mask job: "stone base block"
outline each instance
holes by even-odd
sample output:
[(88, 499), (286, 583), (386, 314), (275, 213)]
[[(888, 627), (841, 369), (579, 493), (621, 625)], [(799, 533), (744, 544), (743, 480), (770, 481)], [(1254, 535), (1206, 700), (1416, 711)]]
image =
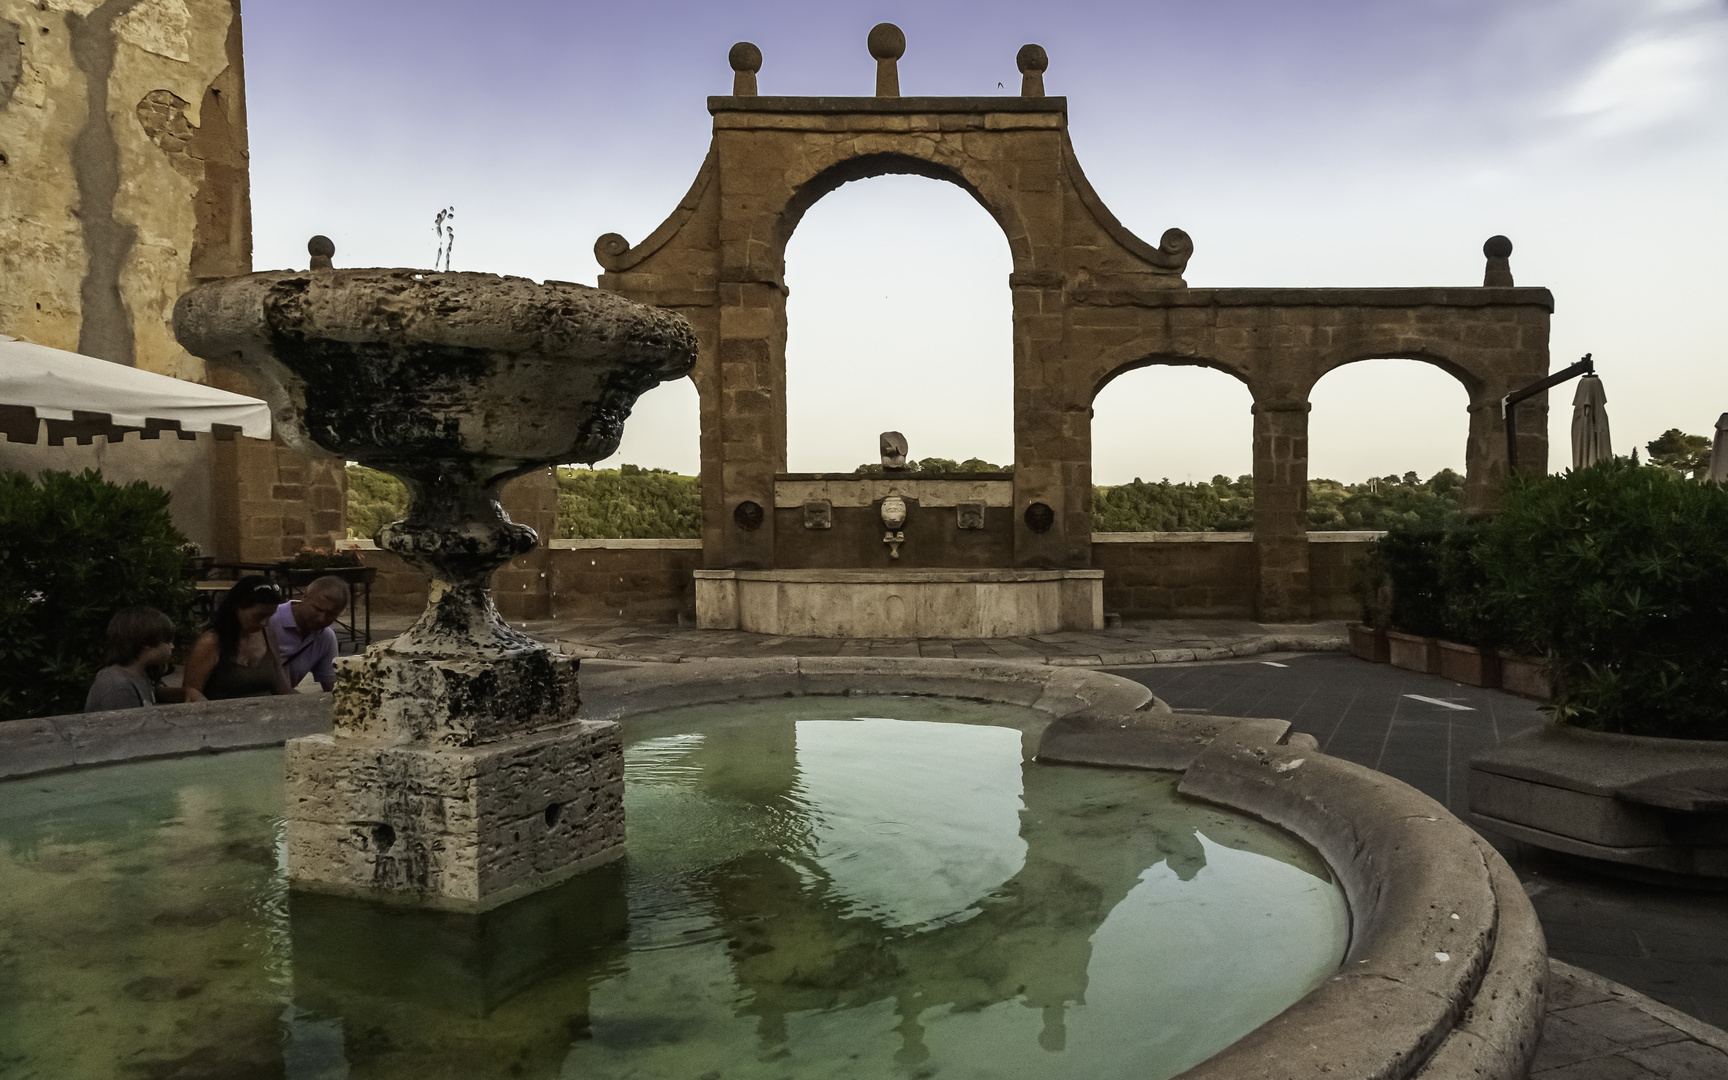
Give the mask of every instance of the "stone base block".
[(340, 660), (333, 719), (336, 734), (395, 742), (418, 740), (449, 746), (469, 746), (575, 722), (580, 706), (576, 661), (537, 645), (501, 655), (443, 656), (394, 653), (388, 645), (371, 648), (364, 655)]
[(582, 721), (555, 729), (467, 748), (388, 744), (378, 740), (317, 735), (289, 741), (286, 746), (288, 870), (294, 888), (472, 911), (488, 909), (563, 879), (624, 852), (623, 765), (620, 731), (615, 723)]

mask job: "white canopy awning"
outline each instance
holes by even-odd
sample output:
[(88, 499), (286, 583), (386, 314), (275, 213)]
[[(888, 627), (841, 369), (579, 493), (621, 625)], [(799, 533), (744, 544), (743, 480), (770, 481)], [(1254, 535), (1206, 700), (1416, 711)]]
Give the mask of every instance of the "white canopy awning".
[(0, 335), (0, 405), (33, 409), (38, 418), (67, 421), (105, 415), (116, 428), (176, 425), (181, 432), (210, 432), (214, 424), (238, 429), (246, 436), (267, 440), (272, 434), (270, 407), (261, 400), (160, 374)]

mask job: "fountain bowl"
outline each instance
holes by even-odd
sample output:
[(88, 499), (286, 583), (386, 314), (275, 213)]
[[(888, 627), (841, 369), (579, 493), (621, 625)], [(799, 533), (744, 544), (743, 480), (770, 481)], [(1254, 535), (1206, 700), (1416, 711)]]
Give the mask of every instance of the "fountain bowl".
[(615, 453), (626, 417), (641, 392), (691, 372), (697, 356), (696, 338), (684, 318), (581, 284), (478, 273), (370, 268), (266, 272), (214, 281), (189, 290), (175, 305), (175, 333), (188, 350), (207, 359), (238, 360), (258, 375), (285, 439), (300, 450), (321, 450), (425, 484), (459, 473), (481, 483), (508, 478), (548, 463), (594, 462)]

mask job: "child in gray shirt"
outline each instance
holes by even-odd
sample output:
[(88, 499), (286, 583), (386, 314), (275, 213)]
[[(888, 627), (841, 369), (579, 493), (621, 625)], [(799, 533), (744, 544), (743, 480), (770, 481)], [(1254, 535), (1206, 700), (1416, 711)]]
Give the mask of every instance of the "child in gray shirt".
[(156, 701), (155, 687), (148, 668), (168, 664), (172, 654), (173, 625), (168, 617), (154, 608), (137, 606), (120, 609), (111, 619), (106, 634), (108, 666), (98, 671), (83, 708), (86, 713), (155, 705)]

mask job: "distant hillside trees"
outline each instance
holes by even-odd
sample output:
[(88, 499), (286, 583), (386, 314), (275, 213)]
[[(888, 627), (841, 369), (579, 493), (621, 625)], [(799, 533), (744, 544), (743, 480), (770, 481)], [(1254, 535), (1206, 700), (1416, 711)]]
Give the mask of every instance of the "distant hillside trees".
[(346, 470), (348, 488), (346, 518), (347, 535), (351, 538), (374, 539), (382, 527), (402, 518), (406, 512), (408, 497), (405, 485), (392, 475), (351, 463)]
[(558, 534), (560, 538), (614, 539), (651, 538), (698, 538), (701, 522), (699, 477), (625, 464), (616, 469), (558, 468)]
[[(1093, 502), (1095, 532), (1249, 531), (1253, 528), (1254, 495), (1251, 475), (1233, 480), (1218, 474), (1210, 482), (1172, 483), (1167, 479), (1152, 484), (1137, 478), (1130, 484), (1094, 487)], [(1439, 524), (1458, 511), (1464, 478), (1445, 468), (1424, 482), (1413, 472), (1346, 484), (1324, 478), (1309, 481), (1308, 529), (1315, 531), (1385, 530), (1395, 524)]]
[[(558, 473), (558, 538), (697, 538), (700, 534), (700, 477), (626, 464), (616, 469), (559, 468)], [(1097, 532), (1251, 531), (1254, 503), (1252, 478), (1217, 475), (1210, 482), (1172, 483), (1167, 479), (1093, 488), (1094, 528)], [(1395, 525), (1438, 525), (1459, 510), (1464, 478), (1445, 468), (1424, 481), (1414, 473), (1370, 479), (1354, 485), (1321, 478), (1309, 481), (1308, 528), (1317, 531), (1385, 530)], [(404, 515), (407, 497), (402, 483), (389, 475), (359, 466), (349, 466), (348, 529), (350, 537), (375, 538), (380, 528)], [(910, 463), (909, 473), (926, 477), (958, 473), (1008, 472), (1012, 470), (977, 458), (959, 462), (937, 457)], [(867, 475), (882, 475), (881, 464), (866, 464), (855, 471)]]

